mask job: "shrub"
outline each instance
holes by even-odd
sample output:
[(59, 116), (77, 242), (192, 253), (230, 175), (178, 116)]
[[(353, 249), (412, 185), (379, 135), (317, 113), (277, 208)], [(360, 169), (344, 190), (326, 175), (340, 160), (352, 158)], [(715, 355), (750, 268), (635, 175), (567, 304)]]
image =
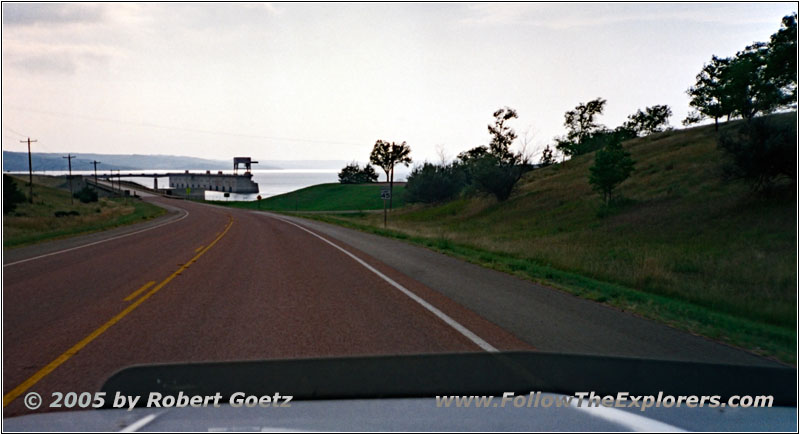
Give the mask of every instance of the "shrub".
[(378, 175), (372, 166), (367, 163), (362, 170), (356, 162), (352, 162), (343, 168), (338, 174), (340, 183), (345, 184), (361, 184), (374, 182), (378, 180)]
[(58, 210), (54, 212), (54, 216), (57, 217), (79, 216), (79, 212), (75, 211), (76, 210), (66, 211)]
[(11, 177), (3, 173), (3, 213), (6, 214), (12, 212), (16, 209), (17, 204), (24, 202), (27, 198), (18, 188), (12, 177)]
[(597, 152), (595, 156), (595, 163), (590, 169), (590, 173), (589, 180), (595, 190), (603, 194), (605, 204), (608, 205), (613, 191), (619, 184), (629, 177), (635, 162), (630, 158), (630, 153), (624, 150), (620, 141), (613, 141)]
[(72, 195), (83, 203), (98, 202), (98, 195), (96, 191), (88, 186), (85, 186), (80, 190)]
[(505, 162), (490, 154), (485, 155), (469, 166), (469, 170), (472, 181), (478, 190), (494, 195), (499, 201), (503, 201), (509, 198), (517, 182), (521, 177), (524, 172), (523, 166), (513, 163)]
[(723, 167), (725, 177), (729, 179), (736, 178), (748, 180), (755, 191), (768, 189), (777, 178), (784, 177), (794, 181), (796, 174), (797, 151), (796, 147), (797, 139), (796, 125), (793, 119), (774, 119), (756, 118), (750, 122), (724, 132), (718, 137), (718, 147), (725, 151), (731, 160)]
[(408, 178), (405, 188), (405, 197), (408, 202), (432, 203), (446, 201), (455, 197), (462, 191), (466, 184), (465, 174), (461, 167), (453, 164), (449, 165), (437, 165), (426, 163), (421, 166), (414, 168)]

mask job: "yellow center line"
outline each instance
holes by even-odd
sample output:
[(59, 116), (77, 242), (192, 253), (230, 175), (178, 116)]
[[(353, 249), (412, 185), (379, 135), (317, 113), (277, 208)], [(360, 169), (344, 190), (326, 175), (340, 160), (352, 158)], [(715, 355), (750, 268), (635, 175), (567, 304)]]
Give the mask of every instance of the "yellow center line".
[(187, 268), (218, 242), (228, 231), (233, 223), (233, 218), (229, 215), (229, 222), (223, 231), (207, 246), (179, 269), (153, 288), (143, 296), (131, 304), (126, 308), (48, 364), (26, 380), (3, 396), (3, 407), (5, 407), (30, 388), (70, 358), (135, 309), (154, 294), (157, 292)]
[(195, 249), (195, 252), (199, 252), (202, 248), (203, 250), (203, 248), (202, 244), (201, 246)]
[(149, 282), (145, 284), (137, 290), (132, 293), (125, 298), (124, 297), (124, 301), (129, 301), (133, 299), (141, 293), (156, 283), (155, 281), (149, 281)]

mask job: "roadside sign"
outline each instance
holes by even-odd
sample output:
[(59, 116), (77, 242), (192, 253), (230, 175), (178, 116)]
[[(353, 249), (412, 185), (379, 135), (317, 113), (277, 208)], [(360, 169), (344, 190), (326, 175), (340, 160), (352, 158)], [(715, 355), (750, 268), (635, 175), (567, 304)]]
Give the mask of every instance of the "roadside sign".
[(382, 189), (381, 192), (381, 198), (385, 200), (387, 200), (391, 198), (391, 194), (390, 190), (386, 189)]

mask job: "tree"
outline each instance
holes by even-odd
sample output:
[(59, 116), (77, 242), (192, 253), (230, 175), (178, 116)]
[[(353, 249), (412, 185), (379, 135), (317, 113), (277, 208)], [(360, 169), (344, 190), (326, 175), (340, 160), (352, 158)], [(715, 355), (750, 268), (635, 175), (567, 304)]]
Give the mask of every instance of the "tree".
[(3, 174), (3, 213), (6, 214), (12, 212), (16, 209), (17, 204), (27, 201), (25, 195), (18, 189), (14, 180), (10, 175)]
[(492, 137), (489, 147), (477, 147), (464, 153), (459, 154), (459, 159), (465, 167), (467, 177), (472, 184), (480, 190), (494, 195), (500, 201), (504, 201), (509, 197), (514, 187), (525, 171), (524, 164), (527, 163), (524, 152), (515, 153), (510, 150), (510, 146), (517, 137), (516, 132), (505, 123), (513, 118), (517, 118), (517, 112), (513, 109), (506, 107), (493, 112), (494, 124), (488, 126), (488, 130)]
[(555, 159), (552, 150), (548, 144), (543, 151), (541, 157), (540, 161), (540, 165), (544, 167), (549, 166), (555, 163)]
[(386, 174), (390, 187), (390, 191), (389, 208), (392, 209), (392, 203), (391, 194), (393, 191), (393, 181), (394, 167), (399, 164), (407, 166), (413, 161), (410, 157), (410, 148), (405, 141), (399, 144), (393, 142), (391, 143), (381, 140), (377, 140), (370, 155), (370, 163), (382, 168)]
[(797, 128), (794, 119), (759, 118), (721, 134), (718, 139), (718, 147), (725, 151), (730, 160), (724, 168), (726, 178), (739, 178), (749, 181), (754, 191), (766, 190), (772, 185), (775, 179), (782, 177), (791, 180), (796, 180), (797, 147)]
[(748, 122), (759, 113), (769, 113), (785, 103), (785, 97), (779, 85), (769, 79), (766, 74), (769, 51), (768, 44), (758, 42), (737, 53), (735, 57), (723, 73), (723, 90), (730, 103), (733, 114), (743, 117)]
[(461, 192), (465, 185), (465, 175), (460, 165), (454, 164), (449, 164), (436, 165), (429, 163), (426, 163), (413, 169), (407, 180), (404, 193), (408, 202), (412, 202), (433, 203), (445, 201), (453, 198)]
[(565, 119), (564, 126), (568, 128), (567, 139), (576, 143), (580, 143), (588, 134), (601, 128), (602, 126), (595, 122), (595, 118), (603, 112), (606, 101), (600, 97), (587, 103), (581, 103), (572, 110), (565, 113)]
[(509, 198), (516, 184), (522, 176), (523, 172), (522, 166), (514, 163), (504, 162), (494, 155), (490, 153), (476, 160), (470, 167), (469, 171), (472, 181), (479, 190), (494, 195), (500, 201), (504, 201)]
[(352, 162), (343, 168), (338, 174), (340, 183), (345, 184), (358, 184), (371, 183), (377, 181), (378, 175), (370, 164), (366, 164), (362, 170), (356, 162)]
[(563, 157), (570, 156), (576, 156), (584, 153), (582, 145), (587, 138), (593, 134), (605, 130), (605, 127), (595, 121), (596, 117), (602, 114), (606, 101), (600, 97), (587, 103), (580, 103), (572, 110), (565, 113), (565, 117), (564, 126), (568, 129), (566, 137), (558, 137), (554, 139), (556, 143), (555, 147), (561, 152)]
[(644, 112), (640, 110), (633, 114), (628, 116), (628, 120), (623, 124), (622, 128), (629, 130), (636, 136), (644, 136), (663, 131), (669, 126), (669, 118), (672, 114), (670, 107), (666, 105), (658, 105), (650, 107), (646, 107)]
[(782, 28), (777, 32), (771, 36), (769, 44), (769, 53), (766, 68), (766, 74), (773, 83), (783, 90), (783, 94), (787, 97), (786, 103), (797, 102), (797, 13), (784, 17), (782, 21)]
[(589, 180), (595, 190), (602, 193), (605, 204), (609, 203), (613, 190), (621, 183), (630, 176), (635, 163), (631, 158), (629, 153), (622, 146), (621, 141), (615, 141), (610, 143), (602, 149), (598, 150), (595, 156), (595, 163), (590, 169), (590, 173)]
[(684, 125), (688, 125), (694, 123), (699, 122), (707, 117), (715, 120), (715, 130), (718, 130), (718, 120), (724, 116), (730, 116), (731, 110), (729, 101), (725, 93), (724, 85), (724, 74), (732, 59), (713, 56), (711, 62), (704, 65), (703, 69), (696, 75), (696, 84), (688, 89), (687, 94), (691, 97), (690, 106), (697, 110), (684, 120)]
[(516, 156), (510, 151), (510, 147), (517, 136), (515, 131), (505, 124), (509, 119), (518, 118), (517, 111), (508, 107), (500, 109), (496, 110), (493, 114), (495, 121), (494, 125), (488, 125), (488, 129), (492, 137), (489, 147), (489, 152), (498, 159), (505, 162), (510, 162), (515, 160)]

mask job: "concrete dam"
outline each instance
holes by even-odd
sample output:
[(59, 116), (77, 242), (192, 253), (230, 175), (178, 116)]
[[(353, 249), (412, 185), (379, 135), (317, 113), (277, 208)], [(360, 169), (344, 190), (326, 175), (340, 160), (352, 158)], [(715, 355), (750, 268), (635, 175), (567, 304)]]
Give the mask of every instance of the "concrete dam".
[[(251, 164), (259, 162), (252, 160), (248, 157), (235, 157), (233, 174), (220, 171), (213, 173), (209, 169), (203, 173), (185, 171), (181, 173), (164, 173), (160, 174), (146, 173), (128, 173), (104, 174), (102, 178), (109, 179), (127, 177), (152, 177), (154, 181), (154, 190), (164, 194), (191, 198), (204, 199), (206, 191), (214, 191), (228, 193), (250, 194), (259, 192), (259, 185), (252, 180)], [(159, 187), (159, 178), (168, 178), (167, 186)], [(239, 164), (244, 165), (244, 172), (239, 174)]]

